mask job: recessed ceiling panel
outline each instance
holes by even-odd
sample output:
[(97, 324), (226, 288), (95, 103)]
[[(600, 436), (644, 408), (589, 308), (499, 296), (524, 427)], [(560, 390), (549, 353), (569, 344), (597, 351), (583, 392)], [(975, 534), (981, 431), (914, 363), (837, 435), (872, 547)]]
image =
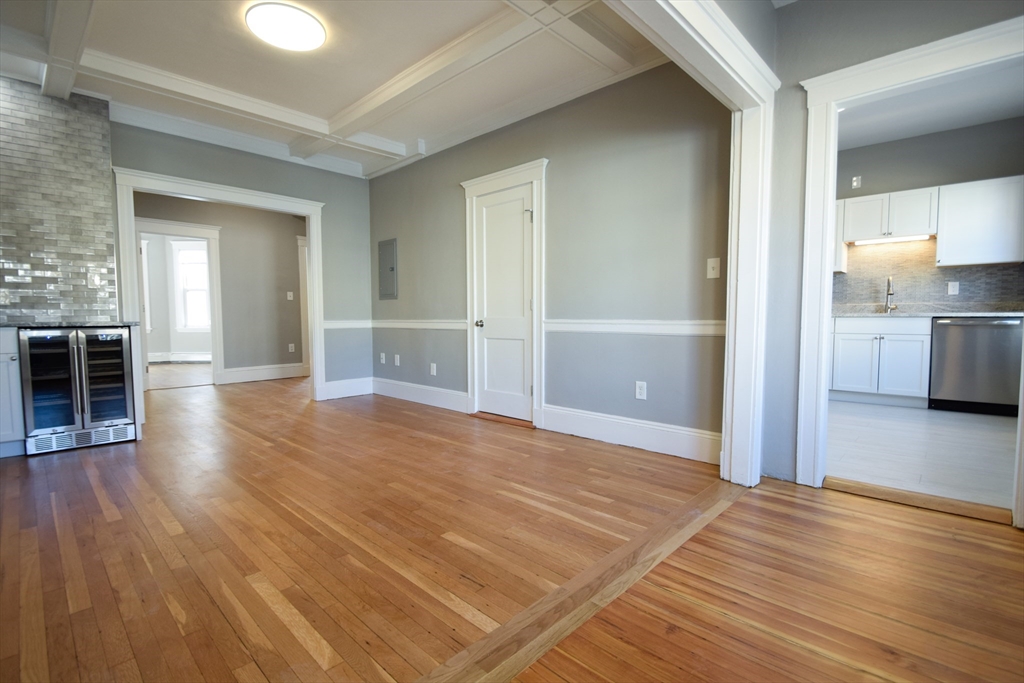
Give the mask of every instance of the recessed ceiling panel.
[(374, 90), (383, 83), (481, 23), (509, 7), (498, 0), (436, 0), (421, 2), (414, 0), (315, 0), (297, 3), (320, 19), (329, 33), (325, 46), (310, 52), (290, 52), (267, 45), (245, 28), (244, 13), (255, 2), (236, 0), (197, 1), (167, 0), (124, 1), (97, 0), (87, 40), (87, 48), (139, 63), (326, 119)]
[(540, 33), (429, 93), (389, 118), (370, 127), (370, 132), (387, 138), (404, 139), (413, 131), (427, 142), (429, 151), (431, 138), (447, 132), (454, 124), (476, 120), (488, 113), (550, 87), (579, 78), (608, 76), (611, 72), (549, 33)]
[(0, 4), (0, 20), (3, 24), (36, 36), (43, 36), (46, 31), (47, 1), (43, 0), (3, 0)]

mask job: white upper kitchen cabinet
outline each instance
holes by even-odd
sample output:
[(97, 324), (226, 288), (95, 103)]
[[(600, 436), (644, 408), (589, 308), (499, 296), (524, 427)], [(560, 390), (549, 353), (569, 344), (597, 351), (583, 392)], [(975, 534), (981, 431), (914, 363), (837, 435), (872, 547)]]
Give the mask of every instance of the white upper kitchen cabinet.
[(938, 224), (939, 188), (932, 187), (893, 193), (889, 194), (888, 217), (888, 236), (893, 237), (905, 237), (936, 234)]
[(886, 237), (888, 233), (889, 211), (889, 194), (844, 199), (844, 217), (843, 234), (845, 243), (859, 240), (876, 239)]
[(1002, 178), (939, 187), (939, 216), (936, 259), (936, 266), (954, 266), (1001, 263), (1016, 263), (1024, 261), (1024, 176)]
[(833, 272), (839, 272), (846, 273), (848, 269), (848, 246), (844, 240), (844, 210), (845, 200), (840, 200), (836, 202), (835, 224), (835, 244), (833, 268)]

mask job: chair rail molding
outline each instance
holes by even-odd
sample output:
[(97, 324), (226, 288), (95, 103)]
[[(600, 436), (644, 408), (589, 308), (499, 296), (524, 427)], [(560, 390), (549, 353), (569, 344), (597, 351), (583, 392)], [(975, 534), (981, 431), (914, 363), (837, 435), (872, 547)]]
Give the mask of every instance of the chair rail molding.
[[(808, 108), (804, 242), (796, 476), (798, 483), (820, 487), (826, 473), (828, 386), (831, 353), (828, 347), (828, 323), (831, 317), (832, 279), (830, 256), (834, 249), (834, 234), (838, 120), (838, 108), (885, 98), (899, 89), (937, 83), (952, 76), (963, 77), (969, 70), (994, 68), (1024, 56), (1024, 16), (882, 57), (801, 82), (807, 92)], [(1014, 523), (1019, 526), (1024, 524), (1024, 495), (1018, 478)], [(1021, 471), (1021, 447), (1017, 446), (1017, 468)]]
[(761, 475), (766, 321), (767, 257), (774, 96), (781, 82), (716, 3), (675, 0), (605, 0), (607, 4), (733, 112), (732, 169), (730, 184), (729, 243), (727, 275), (726, 358), (720, 471), (723, 479), (745, 486), (757, 485)]

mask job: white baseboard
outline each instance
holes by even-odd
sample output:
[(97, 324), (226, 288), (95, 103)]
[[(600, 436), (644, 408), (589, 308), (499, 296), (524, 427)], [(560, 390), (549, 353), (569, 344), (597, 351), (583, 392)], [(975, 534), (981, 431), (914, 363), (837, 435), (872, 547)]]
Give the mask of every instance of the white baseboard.
[(0, 458), (11, 457), (25, 455), (26, 451), (24, 438), (22, 440), (0, 443)]
[(464, 413), (468, 412), (468, 393), (380, 378), (373, 378), (373, 393)]
[(208, 352), (199, 352), (195, 353), (187, 352), (153, 352), (147, 354), (148, 362), (153, 363), (180, 362), (212, 362), (212, 354)]
[(629, 446), (713, 464), (720, 464), (721, 434), (707, 431), (550, 405), (544, 405), (543, 410), (543, 429), (584, 437), (615, 444)]
[(321, 386), (315, 388), (315, 400), (319, 401), (371, 394), (373, 393), (373, 377), (366, 377), (342, 380), (330, 381)]
[(288, 364), (273, 365), (239, 368), (225, 369), (215, 373), (214, 384), (223, 384), (280, 379), (305, 376), (305, 366), (301, 363)]
[(860, 403), (888, 406), (928, 409), (928, 399), (923, 397), (913, 397), (841, 391), (829, 390), (829, 400), (834, 401)]

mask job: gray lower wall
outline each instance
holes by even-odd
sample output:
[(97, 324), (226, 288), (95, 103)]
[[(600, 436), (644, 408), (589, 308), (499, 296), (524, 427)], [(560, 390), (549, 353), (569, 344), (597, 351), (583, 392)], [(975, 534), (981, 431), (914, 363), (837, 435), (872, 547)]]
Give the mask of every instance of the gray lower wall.
[(372, 332), (368, 327), (361, 329), (325, 329), (325, 367), (326, 381), (333, 381), (371, 377), (373, 370), (371, 363)]
[(1024, 4), (1018, 0), (945, 0), (941, 2), (894, 2), (887, 0), (798, 1), (777, 10), (776, 73), (783, 83), (775, 98), (771, 211), (769, 246), (768, 296), (770, 302), (765, 350), (767, 359), (764, 392), (763, 473), (786, 480), (795, 480), (796, 425), (799, 367), (803, 216), (804, 209), (807, 120), (806, 93), (799, 81), (1024, 14)]
[[(372, 274), (377, 277), (376, 242), (398, 238), (399, 299), (373, 301), (374, 320), (466, 319), (466, 238), (465, 191), (459, 183), (541, 158), (547, 158), (546, 314), (549, 319), (701, 320), (725, 318), (726, 279), (706, 279), (706, 259), (717, 256), (726, 261), (731, 118), (729, 112), (676, 66), (668, 64), (468, 142), (371, 181)], [(724, 361), (719, 347), (684, 339), (652, 341), (628, 335), (601, 343), (597, 334), (557, 337), (558, 362), (548, 361), (549, 403), (720, 431)], [(465, 333), (375, 329), (373, 375), (466, 391)], [(636, 360), (651, 353), (652, 343), (662, 350), (663, 368), (643, 368), (644, 375), (660, 387), (656, 374), (685, 384), (646, 403), (617, 395), (596, 402), (605, 375), (635, 382)], [(425, 369), (433, 356), (440, 357), (438, 378), (430, 378)], [(459, 375), (448, 375), (449, 358), (457, 363)], [(378, 364), (381, 350), (389, 352), (388, 365)], [(704, 403), (689, 400), (690, 392), (702, 393)], [(401, 354), (403, 365), (394, 369), (392, 355)], [(576, 355), (571, 347), (585, 344)]]
[[(546, 335), (546, 362), (547, 376), (545, 400), (547, 404), (715, 432), (721, 432), (723, 396), (724, 337), (684, 337), (597, 333), (553, 332)], [(647, 400), (636, 400), (635, 381), (647, 382)]]
[[(1019, 117), (1011, 119), (846, 150), (839, 152), (837, 170), (837, 199), (841, 199), (1024, 174), (1024, 118)], [(854, 176), (861, 176), (862, 186), (855, 190), (851, 188)]]
[(66, 101), (41, 95), (40, 86), (0, 77), (0, 291), (0, 324), (118, 322), (115, 272), (114, 204), (111, 185), (108, 105), (104, 101), (75, 94)]
[[(467, 336), (465, 330), (373, 329), (373, 376), (387, 379), (465, 392), (468, 386)], [(437, 364), (437, 375), (432, 377), (429, 373), (430, 362)], [(401, 363), (397, 368), (394, 364), (394, 354), (400, 355)], [(386, 356), (386, 364), (379, 363), (382, 351)]]
[[(291, 215), (237, 206), (135, 192), (135, 212), (137, 217), (190, 223), (220, 227), (221, 306), (224, 343), (225, 369), (294, 363), (301, 362), (301, 307), (297, 236), (306, 235), (305, 220)], [(288, 352), (288, 344), (295, 344), (295, 352)], [(286, 294), (293, 292), (293, 300), (289, 301)]]

